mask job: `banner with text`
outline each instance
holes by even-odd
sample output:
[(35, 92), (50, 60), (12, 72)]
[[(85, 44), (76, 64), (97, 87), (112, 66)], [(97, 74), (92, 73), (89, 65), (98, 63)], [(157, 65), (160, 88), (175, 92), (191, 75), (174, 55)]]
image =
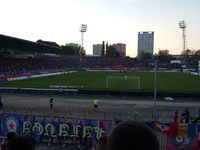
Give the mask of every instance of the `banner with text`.
[(1, 126), (0, 135), (5, 137), (8, 132), (15, 132), (18, 134), (29, 134), (33, 136), (37, 142), (43, 143), (64, 144), (81, 144), (90, 146), (95, 145), (99, 138), (104, 134), (108, 134), (112, 127), (112, 121), (110, 120), (99, 120), (83, 118), (69, 118), (65, 117), (47, 116), (37, 116), (17, 114), (4, 113), (0, 115), (1, 119)]

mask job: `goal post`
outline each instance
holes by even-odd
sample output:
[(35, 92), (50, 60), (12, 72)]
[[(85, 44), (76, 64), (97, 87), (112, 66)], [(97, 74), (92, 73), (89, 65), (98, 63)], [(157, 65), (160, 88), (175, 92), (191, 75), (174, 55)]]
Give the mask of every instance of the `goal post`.
[(136, 76), (130, 76), (124, 75), (126, 76), (107, 76), (106, 79), (106, 89), (112, 88), (116, 89), (115, 88), (121, 89), (119, 88), (123, 88), (123, 86), (127, 88), (124, 89), (128, 88), (126, 89), (140, 89), (140, 77)]

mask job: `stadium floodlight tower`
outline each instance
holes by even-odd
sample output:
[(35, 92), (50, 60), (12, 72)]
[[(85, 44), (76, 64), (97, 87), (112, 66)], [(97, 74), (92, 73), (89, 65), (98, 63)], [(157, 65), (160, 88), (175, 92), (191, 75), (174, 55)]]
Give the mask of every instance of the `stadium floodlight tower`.
[(79, 54), (80, 56), (80, 68), (78, 69), (82, 70), (82, 57), (84, 50), (83, 43), (84, 33), (85, 33), (87, 29), (87, 25), (85, 24), (81, 24), (80, 28), (81, 36), (81, 46)]
[[(80, 30), (81, 34), (81, 50), (84, 50), (83, 49), (83, 43), (84, 33), (85, 33), (87, 29), (87, 25), (85, 24), (81, 24)], [(81, 52), (82, 52), (83, 51), (81, 51)]]
[(182, 33), (183, 43), (183, 53), (186, 49), (186, 27), (187, 29), (186, 22), (184, 21), (180, 21), (179, 24), (179, 28), (182, 29)]

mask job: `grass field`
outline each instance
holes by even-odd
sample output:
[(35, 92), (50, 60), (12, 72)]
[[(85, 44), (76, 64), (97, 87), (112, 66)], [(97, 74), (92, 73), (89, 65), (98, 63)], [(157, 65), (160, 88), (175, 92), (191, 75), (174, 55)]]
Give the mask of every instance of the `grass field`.
[[(50, 88), (51, 85), (58, 85), (71, 86), (75, 88), (89, 90), (110, 90), (125, 91), (148, 92), (153, 92), (153, 84), (154, 74), (151, 72), (89, 72), (85, 71), (83, 72), (79, 72), (60, 75), (45, 77), (32, 79), (13, 81), (5, 82), (1, 84), (1, 87), (5, 87), (36, 88)], [(175, 73), (157, 72), (157, 92), (178, 93), (200, 93), (200, 77), (185, 73)], [(106, 78), (111, 76), (115, 76), (140, 77), (140, 89), (137, 88), (137, 81), (129, 80), (113, 80), (109, 85), (108, 89), (106, 89)]]

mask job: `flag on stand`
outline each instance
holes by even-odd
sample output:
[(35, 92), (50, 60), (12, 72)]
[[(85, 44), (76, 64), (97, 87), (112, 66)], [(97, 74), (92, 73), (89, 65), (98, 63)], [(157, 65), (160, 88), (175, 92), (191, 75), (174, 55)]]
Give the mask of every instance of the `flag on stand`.
[(169, 124), (163, 123), (157, 121), (156, 124), (156, 130), (162, 133), (166, 134), (168, 132), (169, 128)]

